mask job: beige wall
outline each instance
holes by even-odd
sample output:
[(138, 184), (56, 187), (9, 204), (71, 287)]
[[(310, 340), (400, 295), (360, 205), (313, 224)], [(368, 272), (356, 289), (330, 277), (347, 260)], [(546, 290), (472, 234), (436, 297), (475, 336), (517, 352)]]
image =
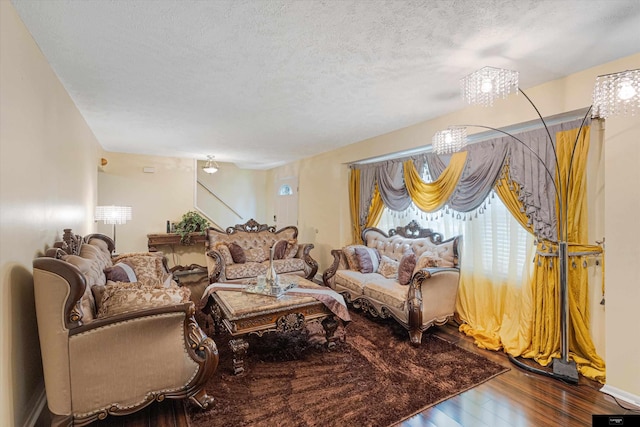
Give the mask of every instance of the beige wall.
[(63, 228), (70, 227), (80, 234), (92, 231), (93, 224), (91, 220), (96, 199), (98, 147), (97, 141), (9, 2), (2, 0), (0, 4), (0, 282), (1, 343), (0, 350), (0, 426), (22, 426), (40, 392), (43, 380), (34, 304), (32, 269), (32, 260), (61, 236)]
[[(638, 211), (640, 196), (639, 178), (640, 120), (636, 117), (613, 119), (607, 122), (605, 145), (605, 195), (607, 207), (604, 223), (607, 255), (607, 305), (604, 309), (592, 300), (592, 308), (600, 322), (593, 334), (599, 338), (599, 350), (604, 347), (608, 365), (608, 384), (636, 395), (640, 395), (640, 366), (637, 362), (637, 356), (640, 352), (640, 332), (635, 328), (625, 328), (632, 317), (640, 300), (640, 265), (637, 244), (640, 239), (640, 223), (634, 216)], [(330, 249), (340, 247), (352, 241), (348, 200), (348, 162), (429, 145), (433, 134), (449, 125), (476, 123), (489, 126), (498, 127), (534, 120), (538, 117), (524, 97), (515, 95), (506, 100), (500, 100), (491, 108), (461, 106), (459, 111), (291, 164), (269, 171), (272, 177), (284, 176), (291, 170), (299, 170), (300, 190), (299, 224), (308, 239), (316, 245), (312, 255), (320, 262), (319, 272), (324, 271), (331, 263)], [(594, 81), (597, 75), (630, 69), (640, 68), (640, 54), (632, 56), (526, 90), (544, 116), (549, 116), (590, 106)], [(590, 237), (592, 243), (603, 236), (600, 232)], [(592, 296), (597, 297), (598, 293), (595, 289)]]
[[(118, 252), (147, 251), (147, 233), (166, 233), (166, 221), (179, 222), (183, 214), (195, 208), (195, 161), (190, 159), (103, 152), (102, 156), (109, 162), (98, 172), (99, 204), (132, 206), (132, 221), (116, 227), (116, 243)], [(243, 217), (239, 218), (218, 202), (212, 202), (213, 210), (207, 210), (209, 218), (223, 228), (245, 222), (251, 218), (261, 221), (265, 220), (266, 205), (264, 192), (266, 171), (241, 170), (232, 164), (220, 163), (220, 170), (215, 174), (201, 177), (216, 194)], [(205, 265), (204, 246), (177, 246), (157, 247), (168, 256), (169, 266), (194, 264)], [(98, 223), (97, 230), (109, 236), (113, 235), (113, 226)], [(206, 195), (200, 194), (200, 204), (207, 208)], [(154, 173), (144, 173), (143, 168), (153, 168)]]

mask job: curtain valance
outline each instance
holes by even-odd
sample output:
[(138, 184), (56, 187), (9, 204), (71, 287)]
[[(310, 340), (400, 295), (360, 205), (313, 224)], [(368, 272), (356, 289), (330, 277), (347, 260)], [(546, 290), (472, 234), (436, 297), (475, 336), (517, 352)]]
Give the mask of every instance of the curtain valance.
[[(357, 200), (357, 220), (360, 230), (366, 224), (371, 212), (371, 207), (376, 188), (383, 205), (394, 211), (403, 211), (413, 204), (425, 212), (433, 212), (446, 205), (459, 212), (471, 212), (480, 206), (503, 175), (505, 166), (509, 165), (508, 184), (514, 187), (529, 225), (540, 238), (557, 241), (556, 192), (554, 183), (557, 163), (555, 149), (557, 133), (580, 127), (581, 120), (574, 120), (548, 127), (549, 135), (544, 128), (497, 137), (470, 145), (465, 152), (453, 154), (446, 165), (446, 158), (430, 153), (376, 163), (351, 166), (359, 175), (358, 185), (351, 189), (358, 192), (357, 199), (352, 194), (352, 203)], [(429, 183), (422, 181), (421, 176), (425, 165), (434, 180)]]

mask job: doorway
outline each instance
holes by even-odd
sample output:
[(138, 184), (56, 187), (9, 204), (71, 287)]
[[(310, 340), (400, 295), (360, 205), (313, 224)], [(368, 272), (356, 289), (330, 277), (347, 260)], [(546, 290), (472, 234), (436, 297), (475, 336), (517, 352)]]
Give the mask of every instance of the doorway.
[(293, 225), (298, 226), (298, 181), (297, 177), (287, 177), (276, 180), (275, 208), (274, 219), (276, 230), (279, 230), (287, 226)]

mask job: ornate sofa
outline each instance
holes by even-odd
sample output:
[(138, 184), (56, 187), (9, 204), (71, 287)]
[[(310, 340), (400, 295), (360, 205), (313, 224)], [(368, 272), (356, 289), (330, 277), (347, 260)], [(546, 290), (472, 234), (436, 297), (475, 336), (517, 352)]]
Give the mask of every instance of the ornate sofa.
[(66, 229), (63, 240), (46, 251), (46, 256), (33, 260), (36, 310), (48, 406), (53, 418), (52, 425), (84, 425), (112, 414), (119, 415), (129, 414), (163, 398), (189, 398), (200, 407), (207, 408), (212, 402), (203, 387), (218, 365), (218, 353), (215, 343), (202, 331), (194, 319), (195, 307), (189, 300), (189, 292), (177, 286), (168, 273), (164, 257), (149, 253), (125, 254), (112, 259), (113, 241), (107, 236), (95, 234), (83, 238)]
[(269, 264), (270, 249), (274, 245), (274, 266), (277, 274), (295, 274), (311, 280), (317, 272), (318, 266), (317, 262), (311, 257), (310, 252), (314, 245), (309, 243), (301, 243), (297, 241), (298, 229), (294, 226), (289, 226), (277, 231), (275, 227), (261, 224), (251, 219), (246, 223), (229, 227), (224, 231), (211, 227), (207, 229), (205, 247), (208, 274), (210, 283), (231, 281), (239, 281), (257, 277), (258, 275), (265, 274)]
[(405, 227), (398, 227), (387, 234), (376, 228), (367, 228), (362, 233), (363, 245), (351, 245), (331, 252), (334, 258), (333, 264), (323, 274), (324, 283), (344, 296), (345, 300), (354, 307), (361, 309), (376, 317), (393, 318), (409, 331), (411, 343), (418, 346), (421, 342), (422, 333), (432, 325), (446, 323), (454, 314), (460, 274), (459, 261), (460, 235), (443, 242), (443, 236), (429, 229), (423, 229), (413, 221)]

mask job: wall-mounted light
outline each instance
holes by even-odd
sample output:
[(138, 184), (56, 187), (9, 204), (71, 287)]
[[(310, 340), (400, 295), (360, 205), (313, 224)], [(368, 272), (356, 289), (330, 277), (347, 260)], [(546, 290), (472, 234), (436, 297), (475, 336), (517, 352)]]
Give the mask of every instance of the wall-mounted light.
[(207, 155), (207, 161), (205, 165), (204, 165), (202, 169), (205, 173), (212, 174), (217, 172), (219, 168), (218, 164), (214, 161), (214, 156), (209, 155), (208, 157)]

